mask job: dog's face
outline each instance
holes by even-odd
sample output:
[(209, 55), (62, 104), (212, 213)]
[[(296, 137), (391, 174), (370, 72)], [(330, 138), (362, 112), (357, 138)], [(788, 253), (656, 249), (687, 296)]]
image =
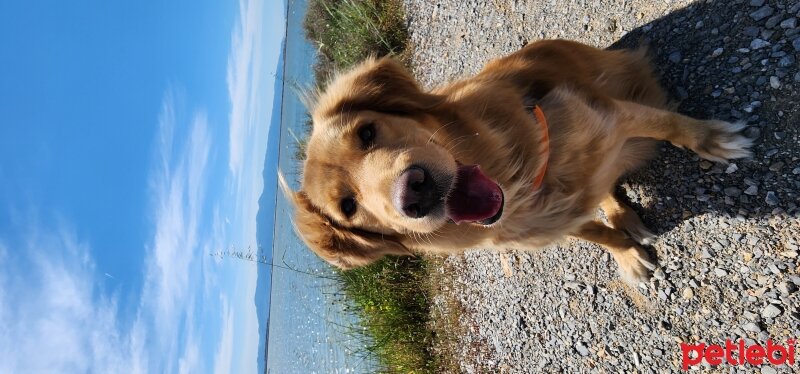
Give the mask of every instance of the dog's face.
[(396, 62), (390, 59), (368, 61), (332, 82), (327, 91), (319, 96), (312, 110), (314, 126), (308, 143), (301, 191), (292, 193), (297, 210), (295, 224), (304, 241), (320, 256), (339, 267), (348, 268), (368, 263), (388, 254), (409, 254), (402, 243), (405, 236), (433, 232), (449, 223), (474, 222), (489, 224), (499, 219), (502, 209), (502, 191), (475, 166), (463, 166), (435, 138), (436, 130), (442, 125), (431, 111), (442, 103), (442, 97), (422, 92), (408, 73)]

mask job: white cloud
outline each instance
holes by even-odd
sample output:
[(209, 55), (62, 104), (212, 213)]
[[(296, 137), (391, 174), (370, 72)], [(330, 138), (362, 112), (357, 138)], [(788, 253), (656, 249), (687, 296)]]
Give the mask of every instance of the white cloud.
[[(198, 373), (200, 362), (198, 341), (196, 339), (194, 331), (190, 329), (190, 333), (186, 338), (186, 347), (178, 362), (178, 372), (181, 374), (185, 374)], [(194, 323), (191, 322), (186, 324), (190, 326)]]
[[(145, 273), (139, 313), (136, 322), (141, 328), (142, 339), (148, 343), (146, 349), (157, 353), (167, 361), (150, 361), (147, 371), (162, 372), (177, 370), (181, 372), (190, 371), (198, 364), (199, 354), (195, 321), (197, 297), (202, 298), (204, 289), (203, 242), (210, 239), (206, 236), (201, 236), (201, 230), (208, 162), (211, 145), (206, 116), (202, 111), (195, 112), (188, 126), (179, 123), (181, 116), (173, 91), (166, 91), (159, 122), (156, 170), (152, 174), (151, 187), (154, 198), (155, 222), (155, 234), (145, 262)], [(181, 137), (176, 129), (188, 127), (188, 138)]]
[(96, 282), (94, 264), (90, 259), (88, 245), (78, 240), (74, 232), (63, 224), (55, 230), (43, 231), (33, 228), (26, 236), (29, 240), (14, 248), (17, 258), (0, 262), (0, 355), (0, 373), (62, 372), (122, 372), (138, 366), (132, 353), (132, 339), (121, 333), (117, 318), (117, 299), (101, 293)]
[(260, 79), (262, 59), (261, 47), (262, 41), (261, 35), (263, 11), (262, 0), (239, 0), (239, 18), (233, 30), (231, 41), (232, 45), (228, 60), (227, 78), (229, 95), (231, 100), (230, 125), (230, 151), (229, 166), (232, 173), (237, 178), (241, 175), (243, 166), (249, 156), (255, 156), (250, 152), (254, 138), (250, 138), (256, 126), (265, 126), (255, 120), (253, 107), (266, 104), (258, 101), (258, 91), (256, 86)]
[(233, 314), (230, 308), (226, 297), (221, 295), (221, 311), (223, 319), (222, 333), (217, 351), (214, 357), (214, 373), (222, 374), (231, 372), (233, 349), (233, 331), (234, 327)]

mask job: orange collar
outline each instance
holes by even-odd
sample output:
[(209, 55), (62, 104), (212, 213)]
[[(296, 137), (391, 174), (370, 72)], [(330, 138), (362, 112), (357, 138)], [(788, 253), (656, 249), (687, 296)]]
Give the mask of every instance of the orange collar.
[(549, 159), (549, 155), (550, 151), (549, 146), (549, 132), (546, 118), (541, 108), (537, 104), (532, 110), (541, 128), (541, 142), (543, 145), (543, 149), (542, 153), (544, 158), (544, 162), (539, 173), (534, 180), (532, 186), (533, 191), (536, 191), (540, 188), (547, 170), (547, 166)]

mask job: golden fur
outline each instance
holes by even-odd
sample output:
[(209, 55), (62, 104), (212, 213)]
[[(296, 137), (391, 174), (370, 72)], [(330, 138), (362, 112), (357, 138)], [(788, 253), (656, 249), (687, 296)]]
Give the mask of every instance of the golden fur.
[[(694, 119), (666, 110), (666, 99), (643, 51), (607, 51), (564, 40), (533, 42), (516, 53), (489, 63), (478, 75), (426, 92), (422, 90), (408, 72), (392, 58), (370, 59), (336, 78), (312, 102), (313, 129), (308, 144), (301, 191), (293, 192), (283, 187), (296, 206), (295, 226), (300, 236), (311, 249), (328, 262), (345, 269), (365, 265), (386, 255), (406, 255), (416, 253), (458, 253), (470, 248), (534, 249), (569, 235), (600, 243), (612, 253), (624, 276), (643, 281), (654, 266), (643, 247), (653, 238), (634, 211), (611, 195), (616, 182), (624, 174), (648, 160), (658, 139), (696, 151), (703, 158), (718, 161), (747, 156), (751, 141), (737, 134), (744, 125)], [(475, 164), (501, 187), (505, 202), (500, 220), (488, 226), (472, 223), (454, 224), (441, 214), (409, 219), (392, 205), (392, 185), (410, 165), (425, 165), (437, 179), (452, 181), (460, 164)], [(533, 103), (541, 106), (549, 127), (549, 157), (542, 187), (533, 192), (531, 184), (545, 162), (541, 130), (530, 110)], [(366, 123), (375, 126), (375, 142), (365, 149), (357, 134)], [(349, 217), (341, 211), (344, 198), (355, 200), (355, 212)], [(602, 207), (608, 218), (608, 225), (596, 219), (596, 207)]]

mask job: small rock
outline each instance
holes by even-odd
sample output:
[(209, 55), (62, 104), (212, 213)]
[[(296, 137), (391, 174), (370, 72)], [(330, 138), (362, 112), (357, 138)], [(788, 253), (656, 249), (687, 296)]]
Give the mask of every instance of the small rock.
[[(778, 172), (783, 168), (784, 164), (784, 163), (779, 161), (779, 162), (774, 163), (769, 166), (769, 170), (773, 171), (774, 172)], [(778, 136), (780, 136), (776, 131), (775, 135), (778, 140), (782, 139), (782, 135), (779, 139)]]
[(772, 15), (774, 11), (773, 8), (768, 5), (766, 5), (749, 14), (752, 19), (756, 21), (762, 20), (763, 19)]
[(769, 42), (759, 38), (755, 38), (757, 39), (752, 40), (750, 44), (750, 49), (755, 50), (763, 48), (770, 45), (770, 43)]
[(800, 52), (800, 38), (796, 38), (792, 43), (792, 45), (795, 50), (796, 51)]
[(792, 283), (784, 281), (779, 283), (778, 284), (776, 288), (783, 294), (787, 295), (796, 292), (798, 289), (798, 287)]
[(759, 7), (763, 5), (765, 1), (766, 0), (750, 0), (749, 5), (753, 7)]
[(794, 250), (788, 250), (780, 253), (781, 256), (789, 258), (795, 258), (798, 256), (798, 252)]
[(727, 271), (724, 271), (726, 270), (720, 268), (716, 268), (714, 271), (715, 275), (718, 277), (724, 277), (728, 275)]
[(676, 63), (680, 62), (682, 56), (680, 51), (674, 51), (670, 53), (668, 57), (671, 62)]
[(693, 290), (689, 287), (686, 287), (682, 292), (682, 297), (687, 300), (693, 298), (694, 294)]
[(758, 27), (752, 26), (747, 26), (749, 27), (745, 27), (743, 31), (741, 32), (745, 35), (750, 37), (754, 37), (758, 35), (759, 33), (760, 32)]
[(664, 280), (665, 278), (665, 274), (663, 270), (660, 267), (654, 271), (653, 276), (655, 279), (660, 280)]
[(762, 317), (767, 318), (774, 318), (778, 316), (782, 313), (782, 310), (778, 307), (774, 305), (770, 304), (769, 303), (762, 311)]
[(797, 25), (797, 20), (795, 17), (791, 17), (782, 21), (780, 24), (780, 27), (786, 29), (794, 29)]
[(773, 89), (777, 89), (780, 88), (781, 84), (778, 77), (776, 76), (771, 76), (769, 80), (770, 81), (770, 85)]
[(738, 166), (734, 163), (732, 163), (726, 168), (725, 173), (727, 174), (731, 174), (737, 171), (738, 171)]
[(580, 342), (575, 344), (575, 348), (578, 353), (585, 357), (586, 356), (588, 356), (590, 352), (589, 352), (588, 348), (581, 343)]
[(566, 288), (580, 291), (582, 287), (582, 284), (579, 282), (569, 281), (564, 284), (565, 289)]
[(777, 370), (770, 366), (762, 366), (760, 370), (760, 373), (763, 374), (777, 374)]
[(788, 55), (780, 58), (778, 62), (778, 66), (783, 68), (787, 68), (795, 65), (795, 59), (793, 55)]
[(758, 192), (758, 190), (757, 186), (750, 186), (743, 192), (746, 194), (751, 196), (755, 196)]
[(749, 332), (753, 332), (758, 333), (762, 331), (762, 330), (759, 325), (753, 322), (751, 322), (742, 326), (742, 329)]
[(724, 194), (727, 196), (733, 197), (737, 197), (741, 195), (741, 191), (739, 188), (735, 187), (728, 187), (724, 189)]
[(765, 24), (765, 26), (769, 29), (775, 28), (779, 23), (783, 17), (780, 13), (769, 18)]
[(774, 191), (768, 191), (766, 195), (765, 201), (768, 205), (773, 206), (778, 205), (779, 201)]
[(712, 52), (711, 57), (713, 58), (717, 57), (723, 53), (724, 49), (722, 47), (718, 47), (720, 48), (717, 48)]

